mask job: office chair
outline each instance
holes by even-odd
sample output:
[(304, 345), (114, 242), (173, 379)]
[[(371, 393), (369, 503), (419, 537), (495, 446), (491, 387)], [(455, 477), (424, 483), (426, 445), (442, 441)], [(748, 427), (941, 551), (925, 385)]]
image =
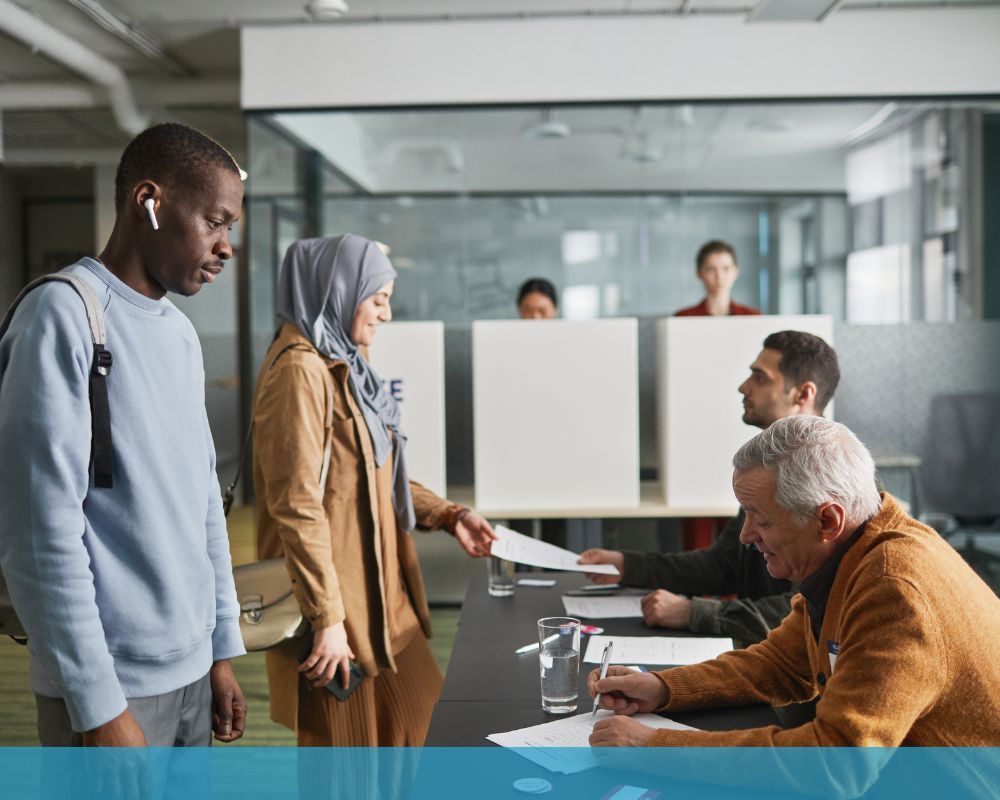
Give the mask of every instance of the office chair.
[(1000, 555), (976, 546), (976, 535), (984, 533), (1000, 534), (1000, 394), (994, 393), (940, 395), (931, 399), (928, 433), (921, 471), (923, 495), (927, 507), (939, 513), (927, 513), (921, 517), (947, 539), (954, 539), (959, 534), (966, 534), (965, 544), (957, 549), (974, 570), (996, 591), (1000, 592)]

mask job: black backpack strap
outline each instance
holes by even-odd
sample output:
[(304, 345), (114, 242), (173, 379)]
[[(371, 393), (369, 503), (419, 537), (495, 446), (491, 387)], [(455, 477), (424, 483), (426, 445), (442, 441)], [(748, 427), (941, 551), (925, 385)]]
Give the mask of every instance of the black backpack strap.
[(43, 283), (54, 281), (66, 283), (73, 287), (85, 306), (93, 347), (93, 357), (89, 379), (89, 395), (92, 423), (91, 461), (95, 476), (95, 486), (101, 488), (113, 488), (113, 451), (107, 379), (113, 364), (112, 353), (106, 349), (107, 340), (105, 319), (99, 299), (85, 280), (74, 274), (65, 271), (39, 277), (23, 289), (9, 308), (0, 324), (0, 339), (5, 334), (17, 308), (26, 295)]
[(101, 344), (94, 343), (94, 356), (89, 381), (92, 422), (92, 440), (91, 459), (93, 464), (96, 488), (113, 488), (113, 459), (112, 436), (107, 381), (113, 362), (112, 354)]

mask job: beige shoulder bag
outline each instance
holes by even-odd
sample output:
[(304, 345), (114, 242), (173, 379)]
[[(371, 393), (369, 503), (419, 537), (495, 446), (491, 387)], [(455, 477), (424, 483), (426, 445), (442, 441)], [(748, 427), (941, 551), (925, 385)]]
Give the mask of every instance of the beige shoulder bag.
[[(308, 622), (304, 619), (297, 598), (293, 595), (291, 582), (284, 558), (275, 558), (236, 566), (233, 570), (235, 584), (240, 610), (240, 629), (247, 651), (269, 650), (287, 640), (301, 636), (308, 629)], [(234, 492), (244, 465), (254, 427), (252, 418), (236, 474), (223, 496), (224, 513), (227, 517), (234, 501)], [(332, 424), (332, 398), (328, 392), (328, 417), (320, 485), (325, 486), (328, 473), (331, 443), (329, 430)], [(291, 345), (279, 353), (272, 362), (271, 366), (288, 350), (300, 345)]]

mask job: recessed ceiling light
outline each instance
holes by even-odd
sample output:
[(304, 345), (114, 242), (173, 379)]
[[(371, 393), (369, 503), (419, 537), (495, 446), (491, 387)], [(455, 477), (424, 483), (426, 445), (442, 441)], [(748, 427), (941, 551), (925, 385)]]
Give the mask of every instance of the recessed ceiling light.
[(749, 13), (745, 21), (749, 23), (790, 22), (822, 22), (832, 14), (842, 4), (843, 0), (760, 0)]
[(795, 124), (791, 119), (783, 118), (759, 117), (749, 121), (746, 126), (748, 130), (756, 131), (766, 133), (787, 133), (795, 130)]
[(567, 138), (571, 133), (570, 125), (556, 118), (555, 112), (550, 109), (545, 109), (542, 114), (542, 121), (522, 129), (521, 136), (527, 139), (556, 139)]
[(305, 7), (305, 11), (315, 20), (325, 20), (336, 19), (341, 17), (348, 13), (349, 9), (348, 3), (344, 0), (309, 0)]
[(631, 153), (631, 159), (639, 163), (658, 163), (663, 160), (663, 152), (655, 148), (645, 148)]

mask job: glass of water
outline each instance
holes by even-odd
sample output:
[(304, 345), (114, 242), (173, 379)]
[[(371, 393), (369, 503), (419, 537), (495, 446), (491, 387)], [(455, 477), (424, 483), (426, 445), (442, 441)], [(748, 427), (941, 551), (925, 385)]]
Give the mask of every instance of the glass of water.
[(492, 556), (486, 558), (488, 574), (488, 591), (491, 596), (500, 597), (510, 596), (514, 594), (514, 562)]
[(538, 620), (539, 653), (542, 706), (544, 712), (552, 714), (568, 714), (577, 710), (580, 646), (580, 620), (566, 617), (551, 617)]

